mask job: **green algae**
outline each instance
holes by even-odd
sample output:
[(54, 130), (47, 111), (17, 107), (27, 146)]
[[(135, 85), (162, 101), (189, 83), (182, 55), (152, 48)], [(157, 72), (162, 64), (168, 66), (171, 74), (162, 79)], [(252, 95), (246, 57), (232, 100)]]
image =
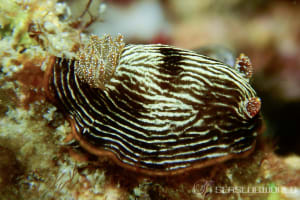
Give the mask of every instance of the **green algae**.
[(8, 1), (0, 0), (1, 9), (0, 16), (0, 39), (3, 39), (5, 37), (11, 36), (14, 38), (14, 42), (13, 47), (22, 46), (26, 48), (38, 44), (35, 40), (31, 38), (28, 31), (29, 25), (31, 22), (32, 15), (32, 11), (29, 9), (20, 9), (20, 7), (16, 2), (12, 1)]

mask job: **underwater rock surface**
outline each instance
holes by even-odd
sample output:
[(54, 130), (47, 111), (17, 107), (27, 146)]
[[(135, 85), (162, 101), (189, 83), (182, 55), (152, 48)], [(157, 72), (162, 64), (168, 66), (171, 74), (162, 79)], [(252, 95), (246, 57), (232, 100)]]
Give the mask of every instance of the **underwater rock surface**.
[[(79, 48), (79, 42), (86, 41), (89, 35), (85, 33), (85, 24), (90, 21), (87, 13), (80, 22), (72, 16), (82, 14), (89, 1), (71, 1), (75, 4), (80, 2), (82, 10), (75, 12), (69, 2), (50, 0), (8, 1), (0, 0), (0, 137), (0, 199), (129, 199), (175, 199), (271, 199), (299, 199), (300, 177), (299, 156), (278, 157), (274, 152), (274, 141), (262, 139), (253, 153), (245, 159), (232, 160), (213, 167), (201, 169), (193, 173), (164, 178), (141, 175), (117, 166), (107, 158), (98, 158), (89, 154), (68, 139), (71, 128), (69, 122), (56, 107), (46, 100), (43, 86), (47, 55), (62, 56), (69, 58), (74, 57)], [(221, 44), (225, 41), (244, 51), (242, 45), (247, 46), (255, 68), (261, 67), (273, 57), (265, 52), (277, 52), (283, 63), (291, 65), (298, 62), (293, 55), (297, 48), (290, 48), (289, 44), (299, 45), (295, 39), (297, 20), (286, 20), (300, 18), (296, 5), (279, 1), (271, 4), (249, 3), (247, 7), (242, 1), (236, 1), (225, 6), (214, 6), (208, 1), (188, 1), (185, 6), (181, 6), (180, 0), (162, 6), (169, 14), (178, 16), (178, 23), (174, 23), (172, 38), (175, 46), (189, 49), (205, 45), (208, 40)], [(263, 187), (276, 192), (256, 193), (225, 192), (225, 190), (235, 186), (246, 187)], [(283, 19), (286, 22), (280, 33), (273, 28), (282, 23)], [(271, 19), (272, 31), (266, 31), (265, 22)], [(251, 15), (256, 16), (253, 21), (243, 18)], [(289, 95), (297, 98), (297, 93), (289, 90)], [(273, 44), (278, 50), (267, 51)], [(200, 18), (197, 9), (202, 10)], [(207, 186), (203, 193), (203, 185)], [(281, 43), (283, 37), (285, 42)]]

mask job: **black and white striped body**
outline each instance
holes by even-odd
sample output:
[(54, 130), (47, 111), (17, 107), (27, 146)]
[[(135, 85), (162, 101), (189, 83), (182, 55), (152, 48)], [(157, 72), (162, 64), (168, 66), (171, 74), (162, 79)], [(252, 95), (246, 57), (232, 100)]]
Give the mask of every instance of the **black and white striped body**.
[(185, 169), (201, 167), (241, 155), (252, 150), (254, 146), (260, 122), (259, 114), (251, 118), (247, 113), (246, 105), (249, 99), (257, 97), (255, 92), (244, 77), (232, 67), (192, 52), (164, 45), (126, 45), (120, 56), (120, 60), (110, 81), (105, 85), (105, 89), (93, 88), (79, 79), (74, 70), (76, 60), (69, 60), (57, 58), (53, 71), (52, 86), (61, 106), (68, 115), (75, 120), (76, 129), (81, 138), (95, 148), (113, 153), (124, 165), (154, 174), (166, 174)]

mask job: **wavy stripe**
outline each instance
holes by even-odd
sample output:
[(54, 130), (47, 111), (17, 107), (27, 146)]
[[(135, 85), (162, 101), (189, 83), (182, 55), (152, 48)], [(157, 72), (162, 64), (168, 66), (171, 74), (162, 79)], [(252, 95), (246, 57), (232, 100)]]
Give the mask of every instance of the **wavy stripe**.
[(148, 170), (170, 171), (180, 169), (199, 163), (236, 154), (241, 154), (252, 149), (260, 122), (260, 117), (256, 116), (251, 119), (245, 114), (245, 101), (256, 96), (255, 92), (244, 77), (234, 69), (215, 60), (184, 50), (163, 45), (126, 45), (120, 57), (119, 64), (116, 68), (113, 77), (105, 86), (105, 90), (90, 87), (78, 78), (74, 69), (76, 61), (57, 58), (53, 71), (52, 85), (56, 95), (66, 113), (72, 116), (76, 123), (76, 129), (83, 138), (93, 146), (113, 152), (122, 163)]

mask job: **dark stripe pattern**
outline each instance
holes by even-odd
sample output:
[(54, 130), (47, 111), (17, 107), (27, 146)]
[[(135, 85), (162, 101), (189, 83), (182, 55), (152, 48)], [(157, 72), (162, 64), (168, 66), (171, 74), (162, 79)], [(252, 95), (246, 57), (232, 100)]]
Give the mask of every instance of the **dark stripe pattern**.
[(120, 57), (119, 65), (117, 65), (113, 76), (105, 86), (105, 89), (93, 88), (86, 83), (80, 80), (74, 71), (75, 60), (57, 58), (53, 71), (52, 86), (61, 106), (68, 115), (72, 116), (76, 123), (76, 128), (80, 135), (94, 147), (114, 153), (119, 160), (126, 165), (150, 171), (169, 172), (191, 167), (200, 163), (209, 162), (225, 157), (232, 157), (240, 155), (253, 149), (258, 129), (260, 125), (260, 114), (250, 117), (247, 113), (246, 105), (250, 98), (256, 98), (256, 93), (249, 84), (247, 79), (233, 68), (217, 61), (192, 52), (164, 45), (126, 45)]

